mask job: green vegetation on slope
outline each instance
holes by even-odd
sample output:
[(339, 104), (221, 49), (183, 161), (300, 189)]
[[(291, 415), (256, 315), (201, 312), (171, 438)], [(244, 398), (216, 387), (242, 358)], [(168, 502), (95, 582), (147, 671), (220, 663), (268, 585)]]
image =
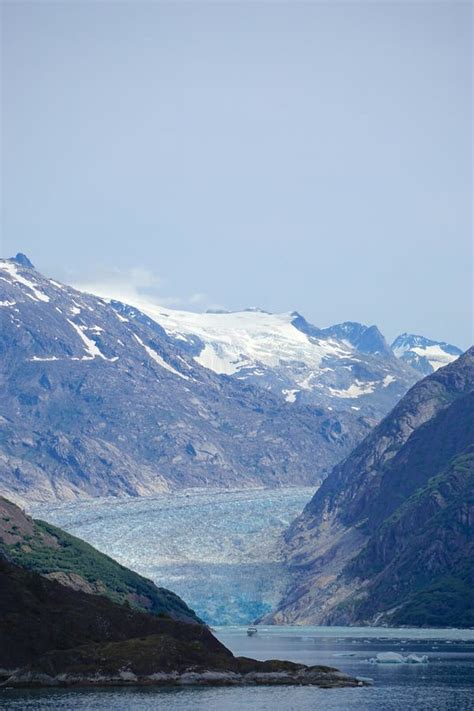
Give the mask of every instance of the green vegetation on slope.
[(367, 619), (375, 612), (385, 612), (384, 621), (397, 625), (468, 627), (474, 625), (474, 610), (472, 592), (474, 585), (473, 541), (471, 520), (474, 507), (474, 445), (453, 459), (442, 473), (432, 477), (388, 517), (358, 556), (347, 568), (348, 574), (371, 580), (363, 595), (351, 597), (335, 609), (339, 614), (349, 611), (352, 617)]

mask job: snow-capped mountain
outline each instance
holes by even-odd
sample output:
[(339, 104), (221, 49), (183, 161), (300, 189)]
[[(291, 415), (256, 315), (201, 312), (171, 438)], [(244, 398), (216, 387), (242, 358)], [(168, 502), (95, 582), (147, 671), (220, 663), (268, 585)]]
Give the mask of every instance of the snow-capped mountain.
[(423, 375), (428, 375), (434, 372), (439, 368), (444, 366), (455, 360), (462, 352), (459, 348), (445, 342), (431, 340), (422, 336), (413, 334), (403, 333), (396, 338), (392, 344), (392, 349), (397, 358), (398, 358), (418, 371)]
[(200, 352), (196, 338), (169, 335), (159, 324), (137, 309), (86, 294), (41, 275), (23, 256), (0, 262), (0, 492), (18, 501), (72, 499), (82, 496), (145, 495), (171, 489), (204, 486), (243, 488), (259, 486), (313, 485), (369, 431), (372, 423), (359, 412), (293, 405), (265, 390), (235, 378), (217, 374), (193, 358)]
[[(169, 337), (197, 363), (214, 373), (252, 384), (270, 392), (289, 403), (324, 406), (334, 410), (360, 411), (377, 421), (384, 415), (419, 377), (410, 367), (396, 359), (377, 328), (347, 323), (321, 330), (309, 323), (297, 312), (274, 314), (254, 308), (238, 312), (218, 312), (196, 313), (176, 310), (138, 301), (134, 304), (145, 314), (163, 328)], [(127, 307), (112, 301), (111, 305), (119, 312), (127, 315)]]
[(328, 329), (317, 329), (297, 313), (271, 314), (256, 309), (235, 313), (190, 313), (148, 304), (129, 305), (87, 294), (39, 274), (24, 255), (0, 262), (0, 392), (0, 487), (13, 499), (65, 499), (80, 496), (145, 495), (173, 488), (201, 486), (237, 487), (315, 485), (354, 447), (420, 376), (415, 370), (386, 350), (383, 338), (376, 328), (347, 323)]

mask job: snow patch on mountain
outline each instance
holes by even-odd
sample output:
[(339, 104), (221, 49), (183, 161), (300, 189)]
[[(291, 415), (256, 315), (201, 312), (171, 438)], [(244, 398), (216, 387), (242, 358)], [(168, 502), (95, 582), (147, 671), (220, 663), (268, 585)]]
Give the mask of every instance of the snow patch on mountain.
[(159, 365), (163, 368), (177, 376), (185, 380), (189, 380), (188, 376), (186, 376), (178, 371), (169, 364), (154, 350), (150, 347), (145, 344), (137, 334), (134, 334), (134, 336), (137, 341), (144, 349), (151, 358)]
[(368, 327), (351, 322), (324, 329), (313, 326), (297, 312), (274, 314), (256, 308), (233, 312), (216, 311), (203, 313), (175, 310), (135, 297), (129, 305), (112, 299), (106, 300), (114, 309), (119, 319), (142, 320), (147, 318), (159, 325), (184, 353), (205, 369), (221, 376), (231, 377), (270, 392), (290, 404), (324, 407), (334, 404), (337, 409), (348, 410), (343, 401), (363, 396), (368, 409), (366, 414), (375, 421), (383, 416), (417, 379), (416, 373), (396, 358), (380, 332), (375, 326)]
[[(27, 294), (32, 300), (38, 301), (49, 302), (49, 296), (40, 291), (37, 284), (27, 279), (19, 273), (15, 264), (12, 261), (0, 260), (0, 269), (7, 272), (10, 276), (12, 280), (25, 286), (32, 292), (33, 296), (31, 294)], [(0, 277), (2, 280), (9, 281), (3, 278), (5, 277)]]
[(105, 360), (108, 360), (106, 356), (101, 352), (94, 340), (90, 339), (84, 332), (86, 326), (81, 326), (75, 323), (69, 319), (67, 319), (68, 323), (72, 326), (79, 336), (84, 343), (85, 349), (88, 354), (87, 356), (83, 356), (83, 359), (94, 359), (95, 357), (99, 357)]
[(376, 382), (361, 382), (356, 380), (353, 384), (350, 385), (347, 389), (343, 390), (338, 390), (330, 387), (330, 391), (333, 396), (340, 398), (355, 398), (372, 393), (376, 386)]

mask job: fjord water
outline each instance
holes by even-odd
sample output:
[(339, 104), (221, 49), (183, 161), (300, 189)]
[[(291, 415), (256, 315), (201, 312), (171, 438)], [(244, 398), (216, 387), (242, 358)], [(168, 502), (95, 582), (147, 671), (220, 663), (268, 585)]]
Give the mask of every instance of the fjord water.
[[(179, 689), (137, 688), (117, 688), (61, 690), (0, 690), (0, 707), (13, 711), (53, 709), (63, 711), (73, 709), (105, 711), (111, 710), (152, 711), (239, 711), (246, 708), (255, 711), (405, 711), (471, 711), (474, 706), (474, 632), (470, 630), (436, 630), (361, 628), (287, 627), (260, 628), (256, 637), (247, 637), (245, 627), (222, 627), (215, 630), (217, 637), (236, 654), (262, 659), (285, 658), (308, 664), (326, 664), (358, 677), (372, 677), (374, 684), (369, 687), (341, 689), (319, 689), (312, 687), (183, 688)], [(369, 660), (381, 651), (396, 651), (405, 656), (411, 653), (428, 655), (428, 664), (373, 664)]]

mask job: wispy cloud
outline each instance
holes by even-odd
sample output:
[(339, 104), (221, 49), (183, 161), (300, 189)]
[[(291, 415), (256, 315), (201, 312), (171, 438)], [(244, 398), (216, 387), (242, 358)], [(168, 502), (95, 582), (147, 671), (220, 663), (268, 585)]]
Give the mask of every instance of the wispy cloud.
[(164, 293), (166, 286), (165, 280), (151, 270), (139, 267), (135, 267), (128, 270), (112, 269), (95, 273), (86, 278), (71, 278), (72, 285), (79, 290), (97, 295), (104, 298), (116, 300), (139, 307), (145, 303), (192, 310), (203, 310), (216, 307), (214, 303), (205, 293), (199, 292), (193, 293), (188, 296), (175, 296)]

